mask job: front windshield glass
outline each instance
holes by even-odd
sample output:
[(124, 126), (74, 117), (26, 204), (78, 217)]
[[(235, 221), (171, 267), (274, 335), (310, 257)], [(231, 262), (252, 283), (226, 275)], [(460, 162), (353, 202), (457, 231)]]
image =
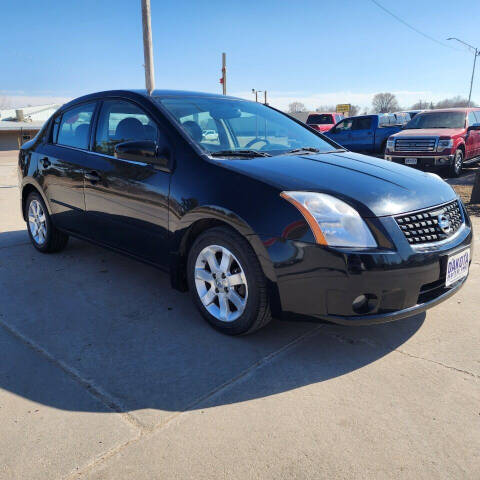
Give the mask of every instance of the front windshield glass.
[(249, 101), (208, 97), (153, 97), (172, 114), (192, 139), (205, 150), (210, 153), (245, 151), (267, 155), (277, 155), (297, 149), (309, 148), (313, 151), (328, 152), (336, 150), (338, 146), (323, 139), (305, 127), (295, 122), (286, 116), (262, 104)]
[(451, 112), (441, 112), (421, 113), (416, 115), (405, 127), (405, 129), (421, 129), (444, 128), (465, 128), (465, 112), (453, 111)]

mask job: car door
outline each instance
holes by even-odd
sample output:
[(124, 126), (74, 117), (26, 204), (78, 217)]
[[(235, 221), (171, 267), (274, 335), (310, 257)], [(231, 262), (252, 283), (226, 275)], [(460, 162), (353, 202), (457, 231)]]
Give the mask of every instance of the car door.
[(348, 149), (351, 149), (352, 145), (352, 139), (351, 134), (353, 123), (353, 118), (347, 118), (338, 123), (333, 129), (326, 133), (328, 137), (332, 138), (334, 141)]
[(45, 144), (41, 145), (37, 151), (39, 155), (38, 164), (39, 173), (38, 178), (49, 203), (53, 220), (58, 227), (83, 235), (87, 233), (88, 229), (85, 211), (84, 184), (84, 166), (88, 157), (89, 137), (92, 126), (93, 115), (96, 107), (96, 102), (89, 102), (74, 106), (58, 114), (54, 119)]
[(156, 264), (165, 265), (168, 259), (168, 209), (170, 174), (169, 169), (163, 169), (149, 162), (148, 157), (143, 161), (126, 160), (115, 156), (115, 146), (123, 142), (151, 140), (158, 143), (160, 137), (164, 143), (168, 141), (159, 126), (143, 108), (129, 100), (116, 98), (104, 100), (99, 109), (85, 180), (85, 202), (91, 238), (104, 244), (124, 251)]
[[(474, 138), (474, 157), (480, 156), (480, 131), (478, 130), (474, 130), (469, 132), (471, 133), (475, 133)], [(480, 124), (480, 111), (471, 111), (469, 117), (469, 125)]]
[(353, 122), (351, 133), (351, 141), (354, 146), (356, 151), (371, 151), (373, 148), (374, 136), (374, 132), (372, 126), (372, 117), (356, 117)]
[[(479, 150), (480, 132), (475, 130), (468, 130), (465, 139), (465, 147), (466, 145), (465, 159), (467, 160), (476, 156), (479, 155)], [(470, 111), (467, 116), (468, 120), (467, 128), (472, 125), (478, 122), (477, 121), (474, 111)]]

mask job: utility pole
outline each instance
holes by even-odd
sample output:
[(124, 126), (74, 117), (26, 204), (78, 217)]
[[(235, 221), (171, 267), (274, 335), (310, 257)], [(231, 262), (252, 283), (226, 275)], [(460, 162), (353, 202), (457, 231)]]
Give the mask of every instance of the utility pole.
[(223, 95), (226, 95), (227, 93), (227, 84), (226, 65), (226, 52), (222, 53), (222, 77), (220, 81), (222, 83), (222, 87)]
[(265, 90), (264, 93), (264, 104), (267, 105), (268, 105), (267, 98), (267, 90)]
[(144, 56), (145, 80), (146, 90), (150, 96), (155, 87), (154, 70), (152, 37), (151, 24), (151, 17), (150, 0), (141, 0), (143, 32)]
[(471, 45), (455, 37), (450, 37), (446, 39), (449, 40), (454, 40), (459, 42), (468, 47), (474, 54), (474, 58), (470, 87), (468, 101), (468, 107), (472, 106), (471, 105), (471, 96), (473, 84), (475, 69), (476, 63), (476, 59), (480, 54), (478, 48), (474, 47)]

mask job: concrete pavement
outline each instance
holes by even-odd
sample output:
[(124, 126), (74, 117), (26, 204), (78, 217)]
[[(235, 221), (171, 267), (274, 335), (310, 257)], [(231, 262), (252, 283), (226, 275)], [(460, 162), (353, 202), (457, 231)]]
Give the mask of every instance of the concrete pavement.
[[(0, 188), (0, 212), (0, 479), (168, 479), (365, 478), (476, 479), (480, 477), (480, 262), (478, 241), (469, 280), (459, 294), (425, 314), (400, 322), (372, 327), (348, 328), (325, 324), (273, 322), (257, 334), (242, 338), (228, 338), (212, 330), (197, 314), (187, 295), (170, 290), (168, 278), (156, 269), (74, 239), (60, 255), (41, 255), (30, 246), (18, 209), (14, 155), (0, 153)], [(480, 220), (473, 218), (478, 232)]]

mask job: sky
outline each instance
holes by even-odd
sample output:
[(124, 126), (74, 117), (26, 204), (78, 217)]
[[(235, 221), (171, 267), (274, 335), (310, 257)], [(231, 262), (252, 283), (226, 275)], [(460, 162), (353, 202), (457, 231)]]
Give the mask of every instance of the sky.
[[(458, 95), (467, 97), (474, 55), (456, 42), (446, 41), (446, 37), (457, 37), (480, 48), (480, 0), (377, 0), (380, 4), (436, 41), (424, 37), (388, 15), (370, 0), (274, 0), (151, 0), (156, 87), (221, 93), (221, 52), (227, 52), (228, 94), (253, 99), (250, 89), (267, 90), (270, 104), (285, 109), (291, 101), (301, 101), (310, 109), (329, 104), (350, 103), (368, 108), (375, 93), (387, 91), (395, 93), (402, 107), (407, 108), (420, 99), (434, 101)], [(64, 101), (90, 92), (121, 88), (145, 88), (140, 0), (1, 0), (2, 40), (0, 47), (0, 96), (7, 97), (12, 107)], [(471, 98), (480, 103), (480, 60)]]

